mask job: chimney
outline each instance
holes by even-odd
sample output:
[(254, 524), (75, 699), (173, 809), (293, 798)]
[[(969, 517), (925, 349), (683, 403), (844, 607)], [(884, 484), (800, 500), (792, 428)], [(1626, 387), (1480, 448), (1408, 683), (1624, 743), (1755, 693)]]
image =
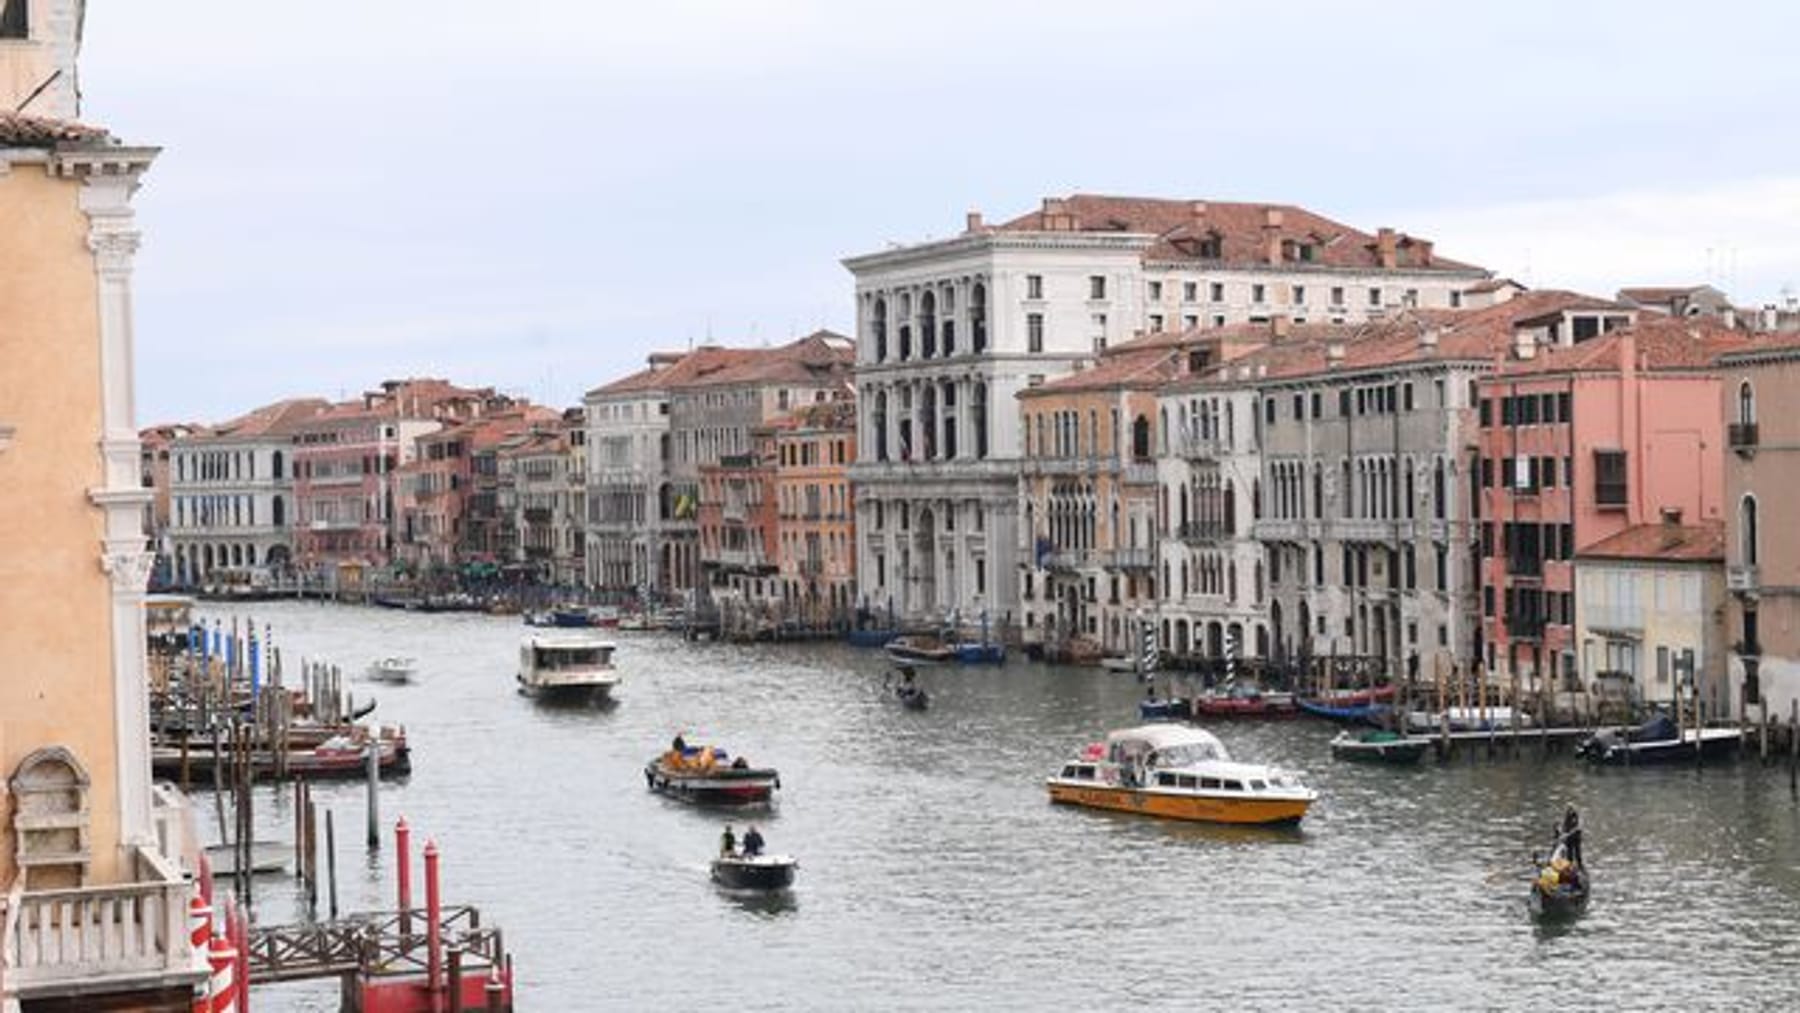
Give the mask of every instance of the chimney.
[(1426, 240), (1413, 239), (1413, 244), (1416, 254), (1416, 266), (1425, 267), (1431, 267), (1433, 260), (1433, 242)]
[(1534, 359), (1537, 349), (1537, 338), (1529, 329), (1521, 328), (1516, 328), (1514, 332), (1513, 350), (1515, 359), (1526, 361)]
[(1419, 349), (1435, 353), (1438, 348), (1442, 329), (1434, 325), (1428, 325), (1421, 329), (1419, 336)]
[(1397, 238), (1393, 228), (1383, 227), (1378, 230), (1377, 239), (1377, 253), (1380, 268), (1390, 270), (1397, 267)]
[(1074, 227), (1073, 218), (1067, 210), (1067, 202), (1062, 198), (1045, 197), (1042, 206), (1043, 227), (1045, 231), (1072, 231)]
[(965, 228), (965, 234), (973, 234), (982, 232), (984, 228), (982, 213), (978, 210), (971, 210), (966, 213)]
[(1681, 530), (1683, 512), (1680, 507), (1662, 507), (1661, 512), (1661, 544), (1664, 549), (1672, 548), (1682, 543), (1684, 536)]
[(1325, 352), (1327, 369), (1335, 369), (1341, 366), (1345, 356), (1345, 347), (1341, 341), (1332, 341), (1327, 344)]
[(1290, 316), (1283, 314), (1276, 314), (1270, 317), (1270, 330), (1272, 341), (1278, 342), (1290, 336), (1292, 323)]
[(1284, 218), (1283, 213), (1280, 209), (1271, 207), (1265, 210), (1265, 222), (1262, 228), (1265, 247), (1265, 258), (1269, 264), (1278, 265), (1282, 263), (1282, 243), (1281, 230)]

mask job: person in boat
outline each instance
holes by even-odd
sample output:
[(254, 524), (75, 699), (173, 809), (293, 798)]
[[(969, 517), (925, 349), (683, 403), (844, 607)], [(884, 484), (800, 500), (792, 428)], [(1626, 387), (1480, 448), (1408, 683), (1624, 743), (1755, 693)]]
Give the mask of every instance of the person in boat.
[(743, 842), (743, 856), (748, 857), (756, 857), (762, 854), (765, 841), (756, 827), (752, 825), (745, 834)]
[(671, 748), (677, 756), (684, 755), (686, 750), (686, 744), (684, 736), (678, 732), (673, 739)]
[(721, 845), (720, 850), (721, 856), (728, 857), (735, 853), (737, 846), (737, 841), (731, 825), (727, 824), (722, 833), (720, 841)]
[(1580, 818), (1575, 807), (1570, 803), (1566, 806), (1560, 829), (1560, 836), (1570, 863), (1577, 868), (1583, 867), (1581, 844), (1582, 840), (1582, 830)]
[(735, 758), (731, 764), (731, 768), (737, 770), (743, 770), (748, 769), (747, 759), (740, 755)]

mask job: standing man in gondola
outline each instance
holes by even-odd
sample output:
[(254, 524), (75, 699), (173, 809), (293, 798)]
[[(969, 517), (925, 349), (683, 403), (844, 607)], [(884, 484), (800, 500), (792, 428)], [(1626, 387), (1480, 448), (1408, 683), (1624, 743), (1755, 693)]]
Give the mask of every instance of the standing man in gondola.
[(720, 851), (721, 857), (730, 857), (735, 854), (737, 842), (731, 825), (727, 824), (722, 833), (720, 841), (721, 847)]
[(1565, 853), (1570, 862), (1578, 868), (1584, 868), (1582, 856), (1582, 825), (1577, 811), (1573, 804), (1566, 805), (1561, 825), (1560, 837), (1565, 847)]

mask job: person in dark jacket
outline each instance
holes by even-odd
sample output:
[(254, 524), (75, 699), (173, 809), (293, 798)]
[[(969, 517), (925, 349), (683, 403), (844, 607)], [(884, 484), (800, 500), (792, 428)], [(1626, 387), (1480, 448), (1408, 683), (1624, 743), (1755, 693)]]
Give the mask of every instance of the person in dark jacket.
[(761, 855), (764, 847), (764, 838), (753, 824), (748, 830), (743, 840), (743, 854), (747, 857), (756, 857)]
[(1561, 838), (1565, 846), (1566, 855), (1571, 863), (1577, 867), (1584, 867), (1581, 848), (1582, 840), (1582, 826), (1576, 808), (1571, 804), (1566, 806), (1561, 826)]
[(720, 841), (721, 845), (720, 852), (721, 856), (726, 857), (732, 856), (736, 850), (737, 843), (735, 835), (731, 826), (727, 824), (724, 829)]

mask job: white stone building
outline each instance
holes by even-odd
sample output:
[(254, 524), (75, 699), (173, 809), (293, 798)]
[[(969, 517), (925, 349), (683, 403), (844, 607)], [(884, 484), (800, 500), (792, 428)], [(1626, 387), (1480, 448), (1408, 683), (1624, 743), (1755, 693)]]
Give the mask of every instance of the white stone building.
[(297, 520), (293, 492), (293, 436), (297, 425), (326, 411), (328, 401), (302, 398), (274, 403), (222, 424), (202, 429), (173, 441), (169, 466), (170, 497), (170, 539), (175, 581), (183, 586), (264, 580), (291, 564), (293, 549), (293, 527)]
[(963, 235), (849, 258), (843, 262), (855, 277), (858, 332), (859, 463), (853, 473), (858, 507), (860, 599), (918, 622), (986, 611), (1012, 625), (1019, 602), (1019, 481), (1021, 444), (1015, 395), (1026, 387), (1075, 368), (1100, 349), (1136, 334), (1275, 320), (1360, 322), (1408, 306), (1459, 307), (1463, 290), (1487, 278), (1487, 271), (1436, 257), (1429, 242), (1383, 230), (1371, 236), (1292, 206), (1080, 196), (1046, 199), (1040, 210), (993, 228), (971, 213)]
[(584, 399), (587, 450), (587, 584), (606, 591), (669, 590), (674, 585), (661, 564), (661, 525), (674, 517), (665, 474), (670, 460), (668, 386), (674, 368), (685, 357), (680, 353), (652, 353), (646, 369), (588, 392)]

